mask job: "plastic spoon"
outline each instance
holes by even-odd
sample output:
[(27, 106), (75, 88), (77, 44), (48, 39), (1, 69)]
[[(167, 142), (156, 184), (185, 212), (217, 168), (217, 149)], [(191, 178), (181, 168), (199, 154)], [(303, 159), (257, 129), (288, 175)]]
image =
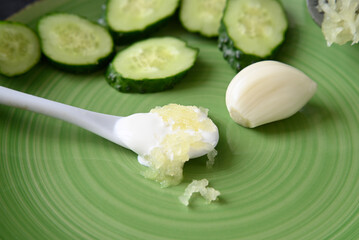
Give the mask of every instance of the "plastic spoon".
[[(156, 145), (160, 139), (171, 131), (171, 128), (165, 124), (159, 115), (151, 113), (137, 113), (124, 117), (105, 114), (94, 112), (71, 106), (42, 98), (10, 89), (0, 86), (0, 104), (3, 104), (39, 113), (63, 120), (76, 125), (94, 133), (121, 146), (129, 149), (141, 156), (149, 152), (147, 151)], [(210, 143), (214, 148), (218, 141), (218, 130), (210, 132), (204, 131), (202, 134), (205, 142)], [(195, 148), (190, 154), (190, 158), (195, 158), (206, 154), (210, 151), (206, 148)]]

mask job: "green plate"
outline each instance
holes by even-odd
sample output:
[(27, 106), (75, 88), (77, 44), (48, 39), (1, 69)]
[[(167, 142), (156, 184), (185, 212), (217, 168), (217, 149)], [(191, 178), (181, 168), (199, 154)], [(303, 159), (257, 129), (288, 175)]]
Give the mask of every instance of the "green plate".
[[(318, 83), (318, 92), (305, 107), (291, 118), (252, 129), (243, 128), (231, 120), (225, 106), (225, 90), (235, 73), (223, 59), (215, 40), (186, 32), (176, 20), (172, 22), (153, 36), (168, 35), (179, 37), (200, 48), (199, 60), (186, 77), (172, 90), (151, 94), (125, 94), (117, 92), (106, 83), (103, 71), (88, 75), (74, 75), (57, 70), (44, 61), (25, 75), (11, 79), (0, 77), (0, 85), (71, 105), (99, 112), (124, 116), (137, 112), (148, 112), (151, 108), (171, 103), (208, 107), (210, 116), (219, 127), (220, 139), (217, 149), (219, 153), (213, 169), (206, 169), (206, 157), (189, 161), (184, 170), (184, 182), (178, 186), (162, 189), (157, 183), (144, 179), (139, 173), (145, 168), (138, 163), (134, 153), (73, 125), (43, 115), (0, 105), (0, 239), (37, 239), (207, 239), (359, 239), (359, 45), (335, 46), (328, 48), (320, 30), (311, 19), (305, 7), (305, 1), (287, 0), (282, 2), (291, 21), (287, 40), (277, 59), (300, 69)], [(35, 29), (38, 18), (49, 11), (62, 11), (80, 14), (96, 21), (101, 15), (103, 1), (67, 0), (43, 0), (32, 5), (11, 18), (28, 24)], [(220, 201), (208, 205), (200, 197), (194, 198), (189, 207), (182, 205), (178, 199), (192, 179), (208, 178), (211, 186), (221, 191)]]

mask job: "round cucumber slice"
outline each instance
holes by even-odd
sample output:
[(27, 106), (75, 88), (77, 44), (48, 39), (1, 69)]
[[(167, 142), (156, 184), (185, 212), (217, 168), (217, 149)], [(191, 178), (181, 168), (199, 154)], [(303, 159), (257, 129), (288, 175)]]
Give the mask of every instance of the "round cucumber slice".
[(125, 43), (135, 39), (141, 38), (147, 35), (163, 25), (175, 12), (179, 4), (179, 0), (130, 0), (132, 1), (124, 0), (108, 0), (105, 10), (105, 16), (106, 22), (110, 30), (113, 34), (117, 43)]
[(218, 36), (218, 32), (224, 8), (226, 4), (226, 0), (182, 0), (181, 4), (179, 17), (182, 24), (188, 31), (194, 32), (198, 32), (202, 35), (208, 37), (214, 37)]
[(286, 33), (288, 26), (288, 22), (282, 6), (277, 0), (228, 0), (223, 15), (221, 26), (219, 32), (219, 48), (222, 50), (224, 58), (230, 63), (232, 67), (238, 71), (243, 68), (257, 61), (265, 59), (271, 59), (280, 45), (284, 42)]
[(138, 42), (118, 53), (110, 65), (107, 72), (107, 80), (112, 87), (122, 92), (138, 92), (142, 93), (163, 91), (174, 86), (194, 64), (198, 54), (198, 49), (190, 47), (182, 40), (172, 37), (163, 37), (161, 38), (152, 38)]
[(39, 62), (41, 55), (41, 50), (38, 37), (35, 32), (25, 25), (20, 23), (14, 22), (0, 21), (0, 73), (6, 76), (10, 77), (22, 74), (28, 71), (35, 65)]
[(101, 67), (109, 61), (113, 55), (114, 50), (114, 46), (112, 38), (108, 31), (103, 27), (84, 18), (76, 15), (65, 13), (52, 13), (41, 18), (38, 24), (38, 29), (44, 55), (53, 63), (58, 67), (68, 71), (80, 72), (96, 70)]

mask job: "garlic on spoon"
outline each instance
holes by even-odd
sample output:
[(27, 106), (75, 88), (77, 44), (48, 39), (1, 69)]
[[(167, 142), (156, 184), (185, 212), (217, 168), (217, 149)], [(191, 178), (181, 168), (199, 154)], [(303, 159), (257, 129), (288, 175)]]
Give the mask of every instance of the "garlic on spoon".
[(301, 71), (293, 67), (283, 63), (275, 61), (262, 61), (253, 64), (245, 68), (241, 71), (233, 78), (228, 87), (226, 93), (226, 105), (230, 115), (233, 120), (242, 126), (252, 128), (268, 123), (290, 117), (302, 108), (313, 96), (317, 88), (317, 84)]
[(219, 138), (218, 128), (208, 116), (208, 109), (191, 106), (185, 106), (177, 104), (169, 104), (164, 106), (154, 108), (148, 113), (138, 113), (122, 119), (118, 121), (115, 131), (119, 133), (127, 147), (137, 153), (139, 163), (148, 167), (143, 173), (146, 178), (154, 180), (160, 183), (162, 187), (174, 186), (180, 183), (183, 177), (183, 165), (190, 159), (199, 157), (208, 154), (213, 154), (214, 149), (218, 142)]

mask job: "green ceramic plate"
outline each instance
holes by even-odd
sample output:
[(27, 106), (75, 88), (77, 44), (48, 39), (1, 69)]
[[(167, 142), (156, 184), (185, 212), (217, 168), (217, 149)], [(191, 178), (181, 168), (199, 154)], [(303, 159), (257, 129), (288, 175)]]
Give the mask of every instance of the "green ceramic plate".
[[(21, 239), (190, 239), (359, 239), (359, 45), (327, 47), (320, 30), (311, 19), (305, 7), (305, 1), (287, 0), (283, 2), (290, 21), (290, 28), (287, 40), (277, 59), (302, 70), (318, 83), (318, 91), (312, 100), (299, 112), (289, 119), (252, 129), (243, 128), (232, 121), (227, 112), (224, 99), (227, 86), (235, 74), (223, 59), (215, 41), (185, 31), (176, 20), (154, 35), (166, 35), (177, 36), (200, 48), (199, 60), (183, 81), (172, 90), (151, 94), (125, 94), (117, 92), (106, 83), (103, 72), (87, 75), (75, 75), (56, 70), (44, 61), (25, 75), (12, 79), (0, 77), (0, 85), (71, 105), (95, 111), (123, 116), (138, 112), (146, 112), (156, 106), (171, 103), (202, 106), (210, 109), (210, 116), (219, 127), (220, 141), (217, 149), (219, 153), (215, 165), (211, 170), (206, 168), (204, 157), (190, 161), (184, 168), (184, 182), (176, 187), (162, 189), (157, 183), (144, 179), (140, 173), (144, 168), (137, 162), (135, 154), (76, 126), (38, 114), (0, 105), (0, 240)], [(104, 1), (66, 0), (51, 1), (44, 0), (32, 5), (11, 18), (28, 24), (34, 28), (39, 17), (50, 11), (62, 11), (80, 14), (95, 20), (101, 16), (101, 6)], [(200, 198), (194, 198), (189, 207), (183, 206), (178, 199), (191, 179), (208, 178), (211, 186), (221, 191), (220, 201), (208, 205)]]

